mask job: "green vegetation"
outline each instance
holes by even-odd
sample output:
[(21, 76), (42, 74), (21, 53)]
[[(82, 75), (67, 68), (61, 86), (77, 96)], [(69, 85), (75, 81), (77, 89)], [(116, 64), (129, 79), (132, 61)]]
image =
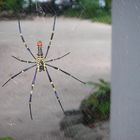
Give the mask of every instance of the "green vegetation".
[(64, 15), (70, 17), (77, 17), (85, 19), (91, 19), (93, 21), (101, 22), (110, 24), (111, 22), (111, 0), (106, 0), (106, 6), (103, 8), (99, 7), (99, 0), (78, 0), (78, 2), (80, 5), (80, 7), (76, 9), (66, 9), (68, 10), (64, 11)]
[(4, 138), (0, 138), (0, 140), (14, 140), (10, 137), (6, 137)]
[(0, 0), (0, 11), (6, 10), (7, 11), (11, 10), (15, 12), (17, 11), (21, 11), (22, 9), (23, 3), (24, 5), (25, 0)]
[(94, 92), (86, 99), (82, 101), (81, 106), (80, 108), (84, 115), (84, 121), (86, 124), (90, 124), (96, 121), (103, 120), (105, 120), (109, 119), (110, 111), (110, 95), (111, 91), (110, 87), (110, 83), (107, 82), (101, 79), (99, 82), (100, 83), (91, 83), (93, 82), (87, 83), (94, 87)]
[[(76, 17), (84, 19), (89, 19), (93, 21), (106, 23), (111, 24), (111, 1), (113, 0), (105, 0), (106, 2), (106, 4), (104, 8), (99, 7), (99, 0), (76, 0), (77, 2), (76, 8), (67, 8), (61, 13), (65, 16), (72, 17)], [(6, 11), (8, 13), (18, 13), (22, 11), (26, 11), (28, 14), (33, 12), (35, 7), (32, 1), (33, 0), (28, 0), (29, 4), (28, 8), (24, 8), (23, 10), (23, 6), (28, 2), (25, 0), (0, 0), (0, 12), (2, 11)]]

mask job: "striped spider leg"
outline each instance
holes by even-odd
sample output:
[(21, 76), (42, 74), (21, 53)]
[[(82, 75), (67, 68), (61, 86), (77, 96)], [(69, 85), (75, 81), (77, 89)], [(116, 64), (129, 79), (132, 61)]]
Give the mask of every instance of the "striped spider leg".
[(23, 73), (36, 66), (36, 64), (34, 65), (29, 67), (24, 69), (25, 70), (22, 70), (16, 74), (10, 77), (2, 86), (3, 87), (10, 81), (15, 78), (22, 73)]
[(47, 56), (50, 48), (51, 46), (52, 41), (54, 36), (55, 27), (56, 21), (56, 13), (54, 16), (54, 20), (53, 27), (51, 35), (49, 42), (49, 45), (48, 45), (46, 53), (44, 58), (46, 59)]
[(83, 84), (87, 84), (86, 83), (77, 78), (71, 74), (59, 68), (52, 65), (46, 63), (47, 66), (52, 68), (58, 71), (60, 71), (65, 74), (80, 82)]
[(31, 87), (30, 96), (29, 100), (29, 104), (30, 116), (31, 120), (33, 120), (32, 111), (31, 105), (32, 101), (32, 96), (35, 83), (36, 79), (36, 77), (38, 69), (36, 68), (34, 76)]
[(20, 19), (18, 19), (18, 24), (20, 36), (23, 43), (25, 47), (32, 56), (35, 60), (36, 58), (35, 57), (28, 46), (27, 45), (23, 35), (22, 32), (21, 26)]
[(46, 68), (46, 72), (49, 79), (51, 85), (55, 94), (57, 100), (64, 114), (65, 114), (65, 112), (59, 97), (58, 94), (58, 92), (57, 92), (54, 84), (48, 71), (47, 66)]
[(66, 56), (70, 54), (70, 52), (67, 53), (59, 57), (45, 61), (46, 63), (49, 62), (55, 61), (61, 59)]
[(24, 60), (14, 56), (12, 56), (13, 58), (21, 62), (30, 63), (36, 63), (36, 62)]

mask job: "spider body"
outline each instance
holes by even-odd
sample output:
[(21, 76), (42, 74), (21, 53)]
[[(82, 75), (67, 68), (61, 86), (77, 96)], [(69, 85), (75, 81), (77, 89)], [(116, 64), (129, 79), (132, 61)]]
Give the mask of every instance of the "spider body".
[(37, 44), (38, 52), (36, 58), (30, 49), (27, 45), (25, 41), (24, 37), (22, 33), (20, 21), (18, 18), (18, 24), (20, 36), (23, 43), (25, 47), (30, 54), (33, 58), (36, 61), (27, 61), (14, 56), (12, 56), (12, 57), (21, 62), (33, 64), (33, 65), (22, 70), (16, 74), (10, 77), (2, 86), (3, 87), (10, 81), (22, 73), (27, 71), (32, 68), (36, 67), (33, 79), (32, 81), (30, 94), (29, 101), (29, 105), (30, 115), (31, 119), (33, 119), (32, 115), (32, 111), (31, 107), (33, 91), (35, 84), (37, 72), (42, 72), (42, 71), (46, 72), (48, 78), (51, 86), (52, 86), (54, 93), (59, 104), (61, 108), (65, 115), (65, 112), (62, 105), (54, 84), (48, 70), (48, 68), (52, 68), (53, 69), (61, 72), (84, 84), (86, 83), (82, 81), (77, 78), (69, 73), (55, 66), (48, 64), (49, 63), (53, 61), (59, 60), (60, 59), (70, 54), (70, 52), (65, 54), (65, 55), (58, 57), (53, 59), (47, 60), (47, 56), (50, 48), (51, 47), (51, 43), (53, 39), (55, 27), (56, 20), (56, 16), (54, 16), (54, 20), (52, 32), (48, 46), (45, 55), (43, 55), (43, 53), (42, 46), (43, 46), (41, 41), (38, 41)]
[(37, 58), (36, 57), (37, 68), (38, 72), (45, 71), (46, 69), (45, 59), (43, 55), (42, 46), (42, 42), (40, 41), (37, 42), (38, 49)]

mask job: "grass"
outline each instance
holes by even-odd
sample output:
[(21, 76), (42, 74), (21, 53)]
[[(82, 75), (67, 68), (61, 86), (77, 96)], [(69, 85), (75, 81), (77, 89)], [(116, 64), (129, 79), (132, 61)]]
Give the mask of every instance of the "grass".
[(3, 137), (5, 138), (0, 138), (0, 140), (14, 140), (10, 137)]
[(94, 21), (108, 24), (111, 24), (111, 15), (107, 13), (103, 13), (100, 15), (99, 13), (99, 15), (92, 18), (91, 20)]

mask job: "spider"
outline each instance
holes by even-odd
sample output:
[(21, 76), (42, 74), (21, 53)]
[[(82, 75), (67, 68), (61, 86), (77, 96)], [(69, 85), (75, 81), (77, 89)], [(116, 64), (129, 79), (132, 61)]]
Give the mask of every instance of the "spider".
[(54, 84), (48, 70), (48, 67), (50, 67), (67, 75), (84, 84), (86, 83), (82, 81), (77, 78), (69, 73), (55, 66), (49, 64), (49, 62), (55, 61), (60, 59), (70, 54), (70, 52), (67, 53), (62, 56), (52, 59), (47, 60), (48, 53), (51, 46), (51, 45), (54, 35), (56, 20), (56, 16), (55, 14), (54, 19), (53, 27), (52, 31), (48, 46), (47, 45), (47, 49), (45, 55), (43, 53), (42, 49), (43, 45), (42, 41), (38, 41), (37, 44), (38, 52), (36, 58), (34, 55), (26, 43), (26, 42), (22, 33), (22, 31), (20, 19), (18, 19), (18, 27), (21, 39), (24, 44), (25, 47), (30, 54), (34, 59), (36, 61), (29, 61), (23, 60), (17, 57), (13, 56), (12, 57), (21, 62), (32, 64), (31, 66), (26, 68), (14, 75), (9, 78), (2, 86), (3, 87), (11, 80), (18, 76), (19, 75), (25, 72), (34, 67), (36, 67), (34, 75), (32, 82), (30, 94), (29, 101), (29, 106), (30, 116), (31, 120), (33, 120), (32, 109), (31, 102), (32, 104), (32, 99), (33, 91), (36, 79), (36, 76), (38, 72), (42, 72), (44, 71), (46, 72), (50, 83), (53, 89), (55, 96), (56, 97), (59, 104), (64, 114), (65, 114), (65, 112), (57, 92)]

